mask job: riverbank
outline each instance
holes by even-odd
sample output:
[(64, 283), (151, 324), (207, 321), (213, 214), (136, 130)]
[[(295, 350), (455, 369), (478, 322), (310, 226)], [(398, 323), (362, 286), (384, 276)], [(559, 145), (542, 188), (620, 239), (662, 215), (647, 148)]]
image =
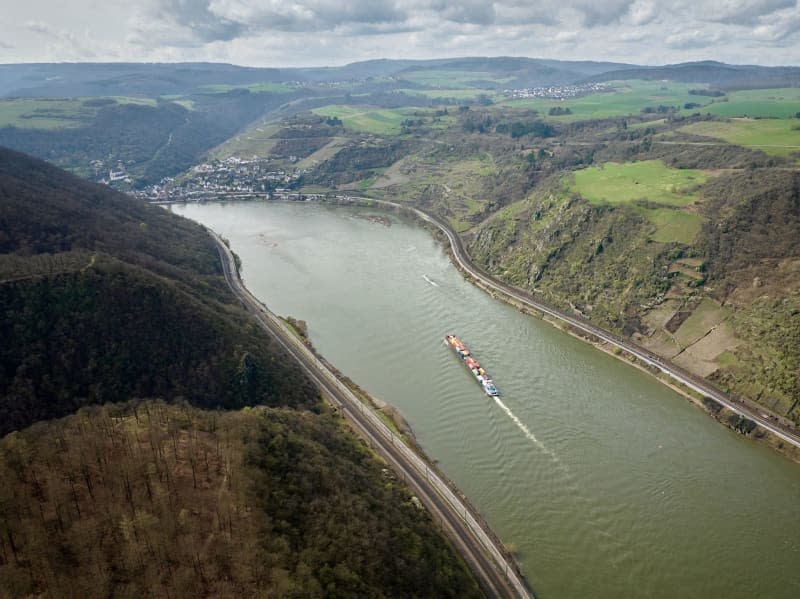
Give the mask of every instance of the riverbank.
[[(442, 505), (450, 508), (452, 515), (447, 523), (441, 509), (431, 503), (430, 496), (423, 501), (433, 517), (438, 515), (439, 523), (457, 547), (462, 547), (462, 554), (486, 589), (508, 587), (519, 597), (535, 599), (535, 595), (514, 556), (487, 521), (452, 480), (441, 471), (416, 442), (414, 436), (397, 431), (394, 420), (389, 418), (370, 395), (330, 363), (316, 350), (308, 337), (305, 322), (290, 317), (278, 318), (246, 288), (240, 274), (241, 260), (231, 249), (227, 240), (215, 233), (211, 233), (219, 246), (226, 276), (231, 288), (240, 298), (258, 319), (303, 366), (310, 369), (316, 363), (322, 376), (333, 377), (337, 387), (346, 389), (347, 393), (342, 396), (318, 379), (321, 390), (329, 396), (333, 408), (347, 415), (346, 419), (355, 434), (362, 437), (380, 459), (392, 467), (392, 460), (404, 484), (420, 489), (423, 480), (430, 486)], [(375, 437), (367, 433), (363, 422), (358, 422), (358, 411), (350, 411), (348, 404), (355, 401), (362, 405), (360, 414), (373, 414), (379, 433), (388, 434), (390, 443), (387, 448), (380, 436)], [(411, 466), (421, 473), (424, 467), (423, 479), (414, 480), (409, 470), (403, 470), (398, 460), (404, 452), (392, 457), (387, 452), (399, 446), (412, 452)], [(489, 560), (498, 568), (493, 574), (498, 577), (492, 583), (486, 573), (486, 568), (477, 563), (475, 551), (478, 547), (489, 555)], [(285, 343), (288, 339), (281, 340), (279, 333), (281, 328), (314, 358), (307, 363)], [(467, 536), (476, 540), (476, 547), (469, 552), (464, 551)], [(455, 523), (464, 528), (463, 532), (456, 530)], [(366, 413), (362, 406), (373, 408)], [(279, 326), (272, 329), (268, 323)], [(383, 452), (377, 450), (382, 444)]]
[[(754, 443), (746, 443), (708, 418), (699, 418), (696, 409), (665, 385), (656, 385), (651, 377), (536, 318), (531, 318), (466, 281), (431, 235), (408, 219), (386, 213), (393, 223), (389, 229), (361, 218), (375, 209), (290, 203), (253, 203), (189, 205), (173, 209), (224, 234), (241, 257), (247, 287), (275, 311), (307, 320), (309, 336), (322, 354), (369, 393), (398, 407), (413, 426), (417, 441), (478, 508), (513, 552), (540, 596), (612, 598), (643, 595), (666, 599), (673, 588), (692, 588), (704, 595), (743, 599), (758, 593), (789, 599), (800, 589), (796, 574), (796, 506), (800, 496), (797, 465)], [(482, 359), (503, 393), (499, 402), (487, 398), (441, 340), (448, 331), (458, 333)], [(731, 570), (742, 573), (734, 581), (726, 574)], [(761, 516), (766, 508), (772, 515), (766, 522)], [(365, 405), (363, 412), (379, 416)]]
[[(361, 205), (373, 208), (381, 206), (412, 218), (433, 234), (435, 239), (447, 248), (451, 262), (465, 279), (493, 297), (502, 301), (524, 313), (533, 316), (651, 376), (664, 385), (678, 393), (724, 426), (750, 439), (763, 444), (796, 463), (800, 463), (800, 439), (795, 431), (775, 429), (780, 425), (769, 423), (776, 418), (762, 412), (762, 407), (728, 395), (705, 380), (701, 381), (692, 375), (679, 373), (680, 369), (663, 358), (654, 356), (645, 357), (643, 348), (633, 348), (625, 345), (632, 343), (613, 340), (613, 335), (589, 323), (579, 323), (554, 308), (544, 308), (532, 300), (519, 298), (528, 293), (520, 289), (505, 291), (502, 287), (510, 287), (484, 272), (476, 276), (477, 267), (470, 261), (468, 265), (459, 259), (454, 239), (459, 239), (457, 234), (437, 217), (418, 208), (384, 200), (361, 197), (335, 197), (332, 203)], [(599, 335), (587, 330), (587, 326), (596, 329)], [(460, 248), (468, 262), (470, 260), (465, 250)], [(698, 384), (709, 387), (700, 391)]]
[[(519, 576), (523, 577), (520, 567), (513, 552), (494, 531), (484, 516), (451, 479), (439, 469), (437, 461), (431, 458), (417, 441), (412, 428), (397, 407), (387, 402), (374, 397), (333, 365), (316, 349), (304, 329), (305, 322), (287, 316), (282, 318), (290, 330), (328, 370), (334, 374), (359, 400), (374, 411), (385, 425), (415, 453), (426, 464), (428, 469), (436, 474), (459, 499), (464, 504), (471, 515), (492, 538), (497, 547), (502, 548), (504, 556)], [(298, 327), (297, 322), (303, 322), (302, 326)]]
[(451, 261), (467, 280), (493, 297), (510, 305), (527, 315), (535, 317), (573, 337), (591, 345), (595, 348), (651, 376), (661, 383), (679, 394), (724, 426), (756, 442), (765, 444), (778, 453), (797, 463), (800, 463), (800, 447), (786, 442), (771, 431), (711, 398), (695, 391), (666, 375), (657, 367), (644, 363), (638, 358), (604, 341), (546, 313), (538, 311), (522, 303), (510, 296), (488, 286), (473, 277), (461, 267), (451, 253)]
[(447, 248), (451, 262), (465, 279), (493, 297), (527, 314), (535, 316), (571, 336), (581, 340), (629, 365), (652, 376), (659, 382), (678, 393), (729, 429), (767, 446), (796, 463), (800, 463), (800, 438), (796, 430), (781, 425), (776, 416), (764, 413), (764, 407), (730, 395), (709, 382), (683, 370), (667, 360), (633, 344), (630, 340), (616, 339), (614, 335), (585, 320), (569, 316), (558, 309), (529, 298), (530, 293), (510, 286), (481, 271), (473, 264), (462, 247), (461, 252), (468, 263), (468, 267), (460, 261), (454, 246), (461, 241), (455, 232), (437, 217), (415, 207), (376, 198), (329, 194), (306, 198), (299, 196), (297, 200), (274, 200), (270, 202), (295, 204), (299, 201), (348, 206), (360, 206), (385, 210), (408, 217), (430, 232), (437, 241)]

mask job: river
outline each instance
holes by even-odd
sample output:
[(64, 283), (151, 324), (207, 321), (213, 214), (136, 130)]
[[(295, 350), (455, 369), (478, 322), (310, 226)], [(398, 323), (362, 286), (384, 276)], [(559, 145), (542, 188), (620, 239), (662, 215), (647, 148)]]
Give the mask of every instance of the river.
[[(307, 320), (312, 343), (328, 360), (372, 394), (397, 406), (411, 425), (420, 444), (477, 507), (516, 556), (539, 599), (649, 597), (800, 598), (800, 467), (727, 429), (652, 378), (530, 316), (522, 314), (465, 282), (427, 231), (393, 214), (390, 227), (367, 218), (370, 210), (314, 204), (212, 203), (172, 206), (174, 212), (204, 224), (226, 237), (242, 260), (244, 281), (253, 293), (277, 313)], [(442, 340), (447, 332), (461, 336), (496, 383), (503, 396), (490, 400)]]

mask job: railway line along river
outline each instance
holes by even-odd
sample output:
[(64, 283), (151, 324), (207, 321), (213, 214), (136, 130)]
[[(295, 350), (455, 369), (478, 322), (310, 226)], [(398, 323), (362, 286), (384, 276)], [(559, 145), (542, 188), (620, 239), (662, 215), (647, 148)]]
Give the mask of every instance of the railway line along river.
[[(374, 210), (313, 204), (211, 203), (171, 206), (172, 211), (195, 220), (226, 237), (242, 260), (242, 275), (249, 289), (276, 313), (306, 320), (313, 344), (330, 362), (375, 396), (400, 408), (427, 453), (472, 501), (516, 555), (538, 598), (800, 597), (800, 467), (725, 428), (654, 379), (532, 317), (526, 316), (465, 282), (427, 231), (399, 217), (367, 218)], [(490, 399), (442, 340), (448, 332), (460, 336), (493, 378), (503, 395)]]

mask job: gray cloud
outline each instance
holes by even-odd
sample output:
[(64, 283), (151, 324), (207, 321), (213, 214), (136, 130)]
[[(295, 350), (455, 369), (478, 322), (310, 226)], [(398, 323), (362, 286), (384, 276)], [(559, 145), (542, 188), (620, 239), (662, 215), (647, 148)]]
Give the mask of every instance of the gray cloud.
[(160, 0), (152, 8), (152, 17), (160, 21), (164, 20), (174, 26), (191, 32), (191, 37), (200, 43), (219, 40), (226, 41), (234, 39), (242, 35), (246, 28), (242, 24), (224, 17), (211, 10), (212, 0)]
[(652, 0), (636, 0), (629, 8), (629, 12), (631, 23), (636, 26), (645, 25), (657, 19), (658, 15), (658, 10), (654, 1)]
[[(396, 23), (405, 21), (409, 15), (392, 0), (353, 0), (346, 2), (338, 2), (334, 0), (295, 0), (286, 2), (279, 0), (194, 0), (195, 3), (204, 4), (208, 13), (228, 23), (234, 23), (249, 33), (267, 29), (285, 31), (323, 31), (349, 24), (363, 24)], [(183, 0), (168, 0), (172, 3)]]
[(498, 21), (507, 24), (531, 24), (554, 25), (559, 22), (560, 3), (554, 0), (544, 0), (539, 2), (533, 3), (526, 0), (508, 0), (495, 3), (495, 7)]
[(740, 25), (754, 25), (762, 18), (782, 9), (796, 7), (796, 0), (721, 0), (716, 3), (706, 5), (703, 16), (710, 21)]
[(781, 12), (769, 15), (760, 19), (760, 24), (753, 29), (749, 38), (775, 44), (781, 43), (791, 38), (797, 39), (800, 35), (800, 11), (795, 10), (793, 11)]
[(592, 59), (642, 63), (680, 62), (684, 60), (717, 59), (731, 62), (794, 63), (800, 55), (800, 13), (796, 0), (675, 0), (669, 4), (652, 0), (102, 0), (75, 0), (68, 2), (49, 0), (7, 3), (0, 25), (0, 45), (5, 60), (131, 60), (160, 61), (207, 60), (269, 66), (340, 64), (368, 58), (425, 58), (471, 55), (512, 55), (551, 58)]
[(481, 0), (469, 0), (457, 3), (449, 2), (446, 0), (442, 2), (438, 2), (432, 7), (443, 19), (457, 23), (466, 23), (484, 25), (488, 25), (494, 23), (495, 19), (495, 14), (494, 3)]
[(488, 27), (534, 25), (558, 26), (560, 30), (575, 31), (577, 24), (589, 29), (620, 24), (641, 27), (651, 23), (680, 19), (677, 13), (694, 14), (695, 21), (748, 25), (758, 24), (765, 16), (795, 5), (795, 0), (678, 0), (676, 9), (658, 6), (655, 0), (541, 0), (535, 3), (528, 0), (341, 0), (149, 0), (150, 7), (137, 30), (139, 40), (143, 43), (154, 37), (162, 43), (168, 43), (171, 35), (176, 46), (196, 45), (256, 36), (269, 32), (337, 32), (348, 35), (372, 35), (433, 30), (445, 23)]
[(711, 46), (719, 41), (719, 34), (710, 32), (704, 29), (691, 29), (678, 32), (671, 35), (666, 38), (666, 43), (669, 47), (679, 49), (690, 49), (705, 48)]
[(40, 21), (30, 21), (25, 24), (25, 27), (31, 32), (50, 36), (54, 34), (54, 31), (52, 27), (45, 23)]
[(602, 25), (607, 25), (618, 21), (627, 14), (632, 4), (632, 0), (577, 0), (572, 3), (577, 10), (582, 13), (584, 26), (591, 27)]

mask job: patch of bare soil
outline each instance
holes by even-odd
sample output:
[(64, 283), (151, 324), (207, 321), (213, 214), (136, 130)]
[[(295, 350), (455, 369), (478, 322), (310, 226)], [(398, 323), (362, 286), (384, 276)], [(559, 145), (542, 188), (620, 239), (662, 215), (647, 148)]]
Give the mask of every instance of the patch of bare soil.
[(386, 188), (395, 185), (400, 185), (409, 181), (409, 176), (403, 173), (403, 167), (406, 159), (401, 159), (394, 163), (381, 174), (371, 188)]

